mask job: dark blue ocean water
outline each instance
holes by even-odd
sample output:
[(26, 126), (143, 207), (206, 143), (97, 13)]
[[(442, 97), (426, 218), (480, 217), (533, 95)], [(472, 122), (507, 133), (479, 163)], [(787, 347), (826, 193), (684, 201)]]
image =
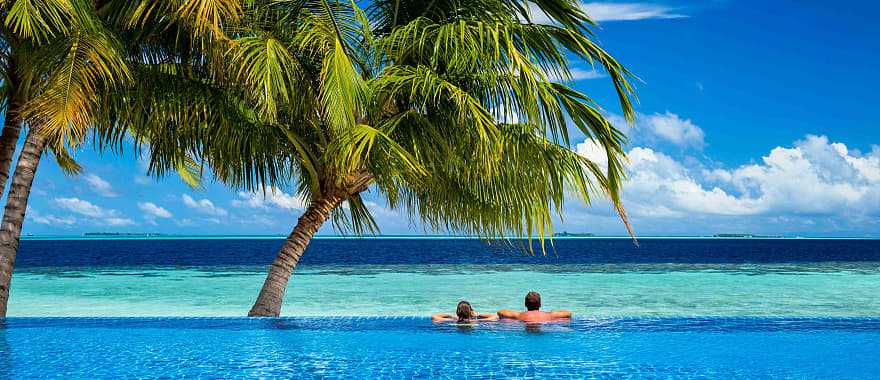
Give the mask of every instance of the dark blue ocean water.
[[(644, 239), (636, 246), (630, 239), (556, 239), (545, 257), (539, 250), (532, 256), (500, 242), (489, 244), (483, 241), (467, 239), (317, 239), (312, 241), (301, 263), (305, 265), (418, 264), (599, 264), (656, 263), (700, 264), (854, 262), (880, 262), (880, 240), (749, 239)], [(151, 239), (143, 240), (26, 240), (21, 242), (21, 247), (16, 264), (17, 268), (38, 267), (181, 266), (261, 266), (270, 264), (283, 240), (255, 239), (192, 239), (170, 240)]]

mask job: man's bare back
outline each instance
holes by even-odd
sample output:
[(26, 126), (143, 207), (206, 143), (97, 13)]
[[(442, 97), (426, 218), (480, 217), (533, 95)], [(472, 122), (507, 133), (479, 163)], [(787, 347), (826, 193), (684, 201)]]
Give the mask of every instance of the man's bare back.
[(525, 304), (527, 311), (520, 312), (511, 310), (501, 310), (497, 312), (499, 317), (505, 319), (514, 319), (527, 322), (545, 322), (571, 318), (572, 312), (566, 310), (550, 311), (551, 312), (540, 311), (541, 301), (540, 295), (536, 292), (529, 292), (525, 298)]
[(571, 318), (572, 312), (565, 310), (546, 312), (538, 310), (519, 312), (511, 310), (498, 310), (498, 317), (506, 319), (514, 319), (527, 322), (545, 322)]

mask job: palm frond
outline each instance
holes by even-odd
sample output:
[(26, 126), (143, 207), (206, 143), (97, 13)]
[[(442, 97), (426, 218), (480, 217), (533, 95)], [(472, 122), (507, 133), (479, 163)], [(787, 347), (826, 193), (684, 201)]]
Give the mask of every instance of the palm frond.
[(38, 44), (46, 42), (53, 38), (67, 34), (71, 31), (69, 20), (75, 17), (76, 12), (74, 8), (73, 0), (5, 0), (3, 6), (9, 8), (5, 22), (7, 26), (11, 28), (13, 32), (25, 39), (31, 40)]
[(26, 118), (43, 120), (41, 128), (42, 132), (53, 146), (75, 145), (81, 143), (97, 114), (103, 98), (100, 94), (107, 94), (113, 87), (121, 86), (132, 79), (121, 53), (121, 44), (103, 25), (88, 7), (77, 8), (77, 21), (72, 27), (70, 34), (64, 38), (58, 38), (44, 46), (41, 53), (44, 59), (33, 63), (31, 70), (40, 73), (49, 73), (45, 87), (25, 109)]

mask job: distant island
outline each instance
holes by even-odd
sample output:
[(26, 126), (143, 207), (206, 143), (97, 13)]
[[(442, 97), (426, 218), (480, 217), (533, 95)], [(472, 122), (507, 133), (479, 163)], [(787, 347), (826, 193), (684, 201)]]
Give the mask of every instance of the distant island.
[(155, 237), (164, 236), (164, 234), (156, 233), (130, 233), (108, 232), (87, 232), (82, 234), (85, 237)]
[(728, 234), (716, 234), (712, 237), (721, 238), (784, 238), (780, 235), (769, 235), (747, 234), (732, 234), (726, 233)]
[(563, 232), (554, 233), (553, 236), (556, 237), (593, 237), (596, 236), (592, 233), (570, 233), (566, 231), (561, 231)]

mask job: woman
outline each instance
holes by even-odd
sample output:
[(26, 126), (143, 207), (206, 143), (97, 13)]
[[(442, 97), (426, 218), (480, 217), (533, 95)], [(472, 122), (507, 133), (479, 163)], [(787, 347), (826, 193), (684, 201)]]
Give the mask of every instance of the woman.
[(483, 321), (494, 321), (500, 319), (496, 313), (477, 313), (468, 301), (462, 300), (457, 305), (455, 316), (444, 313), (437, 313), (432, 315), (432, 322), (457, 322), (461, 323)]

